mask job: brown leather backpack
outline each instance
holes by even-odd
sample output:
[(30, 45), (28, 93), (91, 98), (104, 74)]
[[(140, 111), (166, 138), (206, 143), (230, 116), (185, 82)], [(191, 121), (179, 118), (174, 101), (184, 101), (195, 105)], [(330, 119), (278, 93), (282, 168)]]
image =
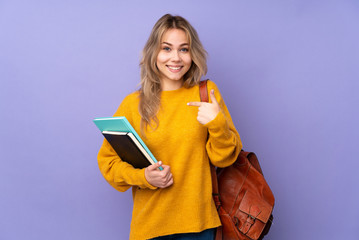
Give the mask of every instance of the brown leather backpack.
[[(216, 240), (252, 240), (263, 239), (270, 229), (273, 218), (272, 213), (275, 200), (272, 192), (265, 180), (259, 163), (255, 154), (250, 152), (241, 151), (237, 158), (236, 162), (230, 166), (225, 168), (216, 168), (211, 164), (213, 192), (213, 197), (221, 220), (222, 226), (217, 229)], [(200, 93), (201, 101), (208, 103), (207, 80), (200, 82)]]

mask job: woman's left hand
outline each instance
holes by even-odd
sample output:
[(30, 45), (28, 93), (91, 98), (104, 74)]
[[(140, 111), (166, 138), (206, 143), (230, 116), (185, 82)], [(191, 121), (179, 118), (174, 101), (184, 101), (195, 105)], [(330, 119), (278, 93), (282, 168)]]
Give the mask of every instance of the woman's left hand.
[(200, 123), (204, 125), (215, 119), (217, 115), (221, 109), (219, 104), (216, 99), (214, 94), (214, 90), (212, 89), (210, 93), (210, 96), (212, 103), (204, 102), (190, 102), (186, 104), (189, 106), (197, 106), (198, 108), (198, 112), (197, 119)]

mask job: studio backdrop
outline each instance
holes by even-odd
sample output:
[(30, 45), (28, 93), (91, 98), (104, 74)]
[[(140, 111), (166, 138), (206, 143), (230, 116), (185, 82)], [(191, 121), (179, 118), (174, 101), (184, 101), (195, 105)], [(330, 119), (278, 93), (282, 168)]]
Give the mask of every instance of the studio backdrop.
[(359, 36), (359, 3), (353, 0), (233, 1), (184, 0), (180, 1), (133, 1), (97, 0), (47, 1), (1, 0), (0, 5), (0, 197), (0, 240), (81, 239), (91, 240), (106, 239), (110, 240), (128, 239), (131, 219), (132, 201), (131, 191), (121, 193), (112, 188), (102, 177), (97, 164), (97, 153), (104, 139), (92, 121), (96, 117), (112, 116), (125, 96), (139, 88), (139, 63), (142, 49), (155, 22), (166, 13), (181, 15), (190, 21), (197, 30), (203, 44), (209, 54), (207, 77), (218, 85), (247, 151), (254, 151), (260, 160), (264, 174), (276, 198), (273, 227), (266, 239), (277, 240), (318, 240), (357, 239), (359, 232), (358, 144)]

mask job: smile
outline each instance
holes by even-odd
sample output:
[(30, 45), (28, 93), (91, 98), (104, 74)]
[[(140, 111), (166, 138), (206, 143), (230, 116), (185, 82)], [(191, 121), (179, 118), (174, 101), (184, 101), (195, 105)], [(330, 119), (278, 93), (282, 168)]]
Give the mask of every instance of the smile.
[(175, 73), (180, 72), (183, 67), (184, 66), (171, 66), (167, 65), (167, 67), (169, 70), (170, 71), (173, 73)]
[(174, 70), (178, 70), (182, 68), (181, 66), (176, 67), (172, 66), (167, 66), (169, 69)]

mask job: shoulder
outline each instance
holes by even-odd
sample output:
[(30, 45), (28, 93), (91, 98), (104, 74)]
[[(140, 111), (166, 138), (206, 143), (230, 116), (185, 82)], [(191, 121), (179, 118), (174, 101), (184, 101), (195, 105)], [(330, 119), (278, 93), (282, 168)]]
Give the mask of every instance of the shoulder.
[(136, 92), (133, 92), (127, 95), (123, 100), (121, 104), (129, 104), (138, 103), (139, 101), (139, 91), (134, 91)]
[(138, 110), (139, 98), (139, 91), (135, 91), (127, 95), (122, 101), (115, 114), (115, 116), (122, 116), (127, 115), (127, 113)]
[(208, 88), (213, 88), (218, 89), (217, 85), (216, 84), (213, 80), (208, 79), (207, 84)]
[(213, 80), (207, 79), (207, 89), (209, 94), (212, 89), (219, 94), (220, 94), (219, 90), (216, 84)]

